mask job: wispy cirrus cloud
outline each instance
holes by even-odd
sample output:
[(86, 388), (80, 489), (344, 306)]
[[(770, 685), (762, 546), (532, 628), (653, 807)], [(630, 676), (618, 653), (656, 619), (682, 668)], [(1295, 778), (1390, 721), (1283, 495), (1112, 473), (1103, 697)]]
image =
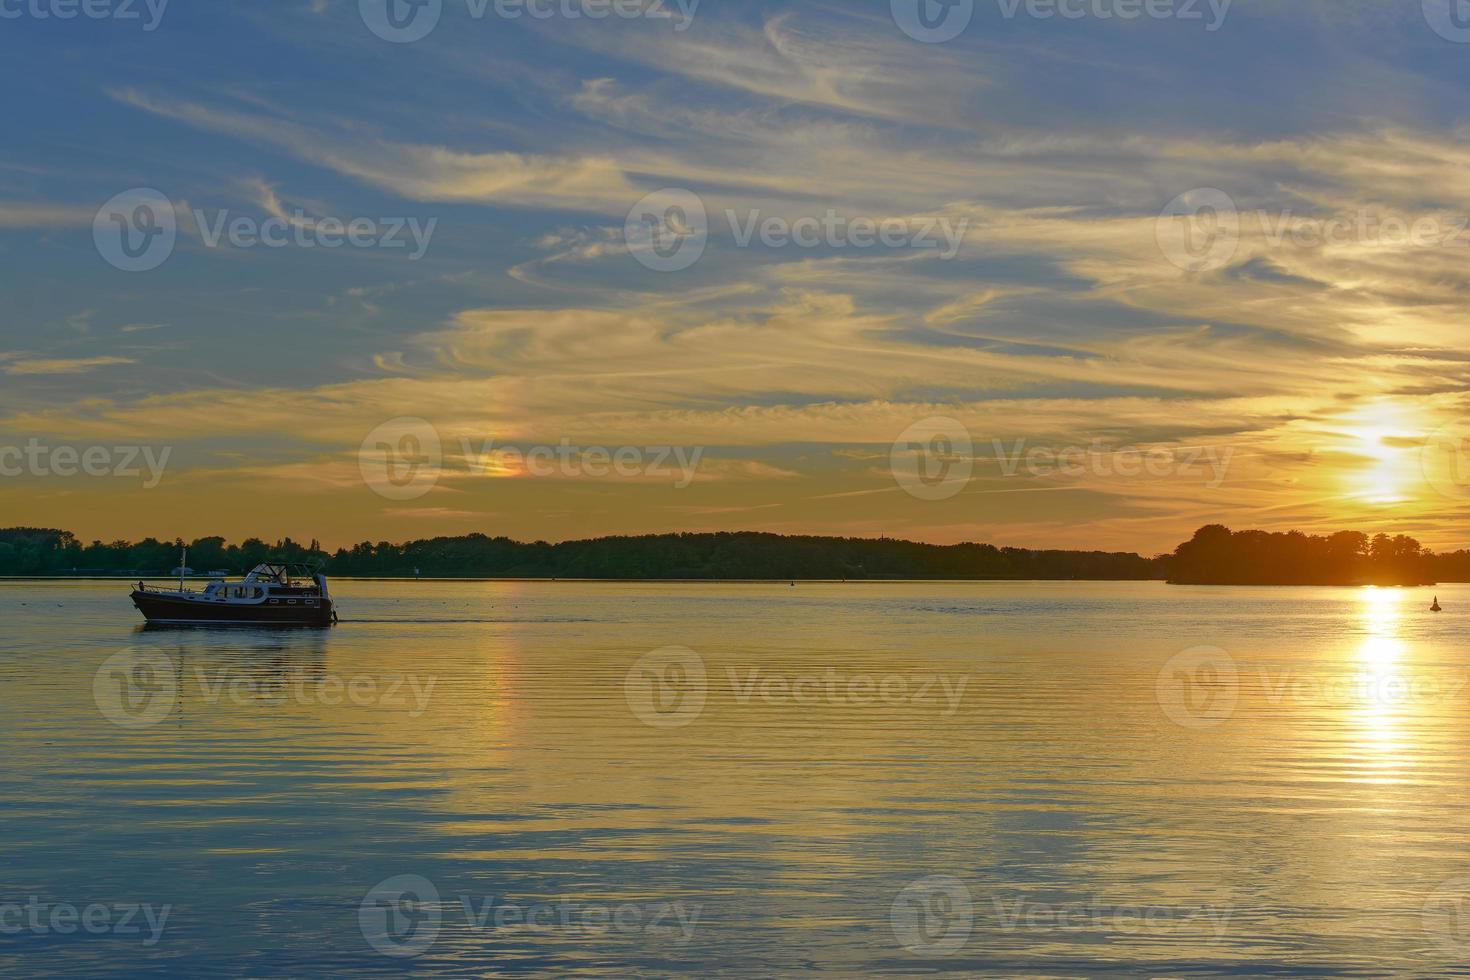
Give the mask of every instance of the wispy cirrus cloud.
[(112, 366), (134, 364), (138, 362), (131, 358), (112, 356), (104, 356), (77, 358), (34, 358), (22, 356), (0, 365), (0, 371), (10, 375), (52, 375), (81, 374)]
[(616, 211), (636, 196), (616, 163), (606, 157), (572, 157), (504, 152), (466, 152), (439, 146), (405, 143), (327, 127), (313, 129), (285, 118), (147, 94), (135, 89), (122, 89), (109, 93), (120, 103), (202, 129), (283, 151), (315, 164), (415, 200), (490, 203), (517, 208), (538, 207)]
[(69, 228), (91, 226), (96, 215), (96, 208), (75, 205), (16, 202), (0, 202), (0, 229), (49, 228)]

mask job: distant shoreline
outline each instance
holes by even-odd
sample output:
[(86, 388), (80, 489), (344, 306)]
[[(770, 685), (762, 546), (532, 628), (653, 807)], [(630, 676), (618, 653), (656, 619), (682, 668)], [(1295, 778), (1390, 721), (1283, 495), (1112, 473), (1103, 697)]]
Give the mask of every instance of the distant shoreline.
[(1470, 550), (1437, 555), (1409, 536), (1345, 531), (1323, 536), (1292, 532), (1234, 531), (1222, 525), (1207, 525), (1169, 554), (1146, 557), (1133, 552), (1034, 550), (971, 542), (944, 546), (891, 538), (841, 538), (744, 531), (609, 537), (558, 543), (526, 542), (478, 533), (405, 542), (367, 542), (329, 554), (314, 541), (304, 546), (287, 538), (272, 544), (251, 538), (235, 546), (218, 537), (168, 543), (156, 540), (83, 543), (65, 530), (25, 528), (0, 529), (0, 576), (31, 580), (178, 581), (167, 569), (186, 569), (194, 581), (208, 581), (208, 571), (228, 570), (234, 577), (271, 559), (322, 568), (330, 578), (349, 581), (630, 582), (1158, 581), (1184, 585), (1352, 587), (1370, 585), (1429, 588), (1439, 582), (1470, 582)]
[[(1018, 583), (1088, 583), (1148, 582), (1167, 585), (1164, 579), (1048, 579), (996, 578), (827, 578), (809, 579), (784, 577), (766, 578), (606, 578), (546, 577), (444, 577), (440, 576), (400, 577), (328, 576), (330, 582), (445, 583), (461, 582), (550, 583), (595, 584), (599, 583), (684, 584), (785, 584), (791, 582), (814, 584), (973, 583), (1011, 582)], [(45, 575), (41, 576), (0, 576), (0, 584), (9, 583), (61, 581), (130, 582), (179, 582), (179, 576), (139, 575), (117, 576)], [(203, 576), (184, 576), (185, 583), (206, 583), (215, 579)], [(231, 574), (229, 578), (236, 579), (241, 576)]]
[[(790, 583), (801, 585), (982, 584), (1156, 584), (1179, 588), (1269, 588), (1276, 589), (1325, 588), (1354, 590), (1367, 589), (1424, 589), (1463, 583), (1443, 582), (1416, 584), (1392, 583), (1179, 583), (1158, 579), (1041, 579), (985, 578), (802, 579), (778, 578), (603, 578), (453, 577), (381, 577), (342, 576), (328, 578), (332, 582), (404, 583), (611, 584), (725, 585), (780, 585)], [(178, 582), (177, 576), (92, 576), (52, 575), (48, 576), (0, 576), (0, 585), (53, 582)], [(203, 583), (213, 580), (208, 577), (185, 576), (185, 583)]]

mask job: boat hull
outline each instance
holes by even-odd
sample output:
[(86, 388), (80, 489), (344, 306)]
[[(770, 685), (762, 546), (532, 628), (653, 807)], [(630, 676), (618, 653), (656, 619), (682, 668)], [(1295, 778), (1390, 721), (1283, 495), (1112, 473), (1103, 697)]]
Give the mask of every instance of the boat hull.
[(185, 625), (260, 625), (326, 627), (333, 624), (333, 605), (330, 598), (319, 598), (310, 606), (303, 600), (293, 605), (282, 601), (277, 604), (214, 602), (135, 590), (131, 597), (135, 606), (150, 624)]

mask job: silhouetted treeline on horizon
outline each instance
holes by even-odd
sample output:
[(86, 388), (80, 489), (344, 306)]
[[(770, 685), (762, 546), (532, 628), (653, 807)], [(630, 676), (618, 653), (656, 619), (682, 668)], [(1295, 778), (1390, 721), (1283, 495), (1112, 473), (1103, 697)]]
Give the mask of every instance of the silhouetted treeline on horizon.
[[(505, 578), (662, 579), (1060, 579), (1147, 580), (1165, 577), (1159, 562), (1136, 555), (1016, 549), (969, 543), (946, 547), (897, 540), (794, 537), (756, 533), (713, 533), (606, 538), (550, 544), (545, 542), (525, 543), (477, 534), (404, 543), (363, 543), (329, 555), (314, 542), (304, 546), (287, 538), (271, 546), (255, 538), (235, 546), (216, 536), (187, 543), (189, 566), (199, 572), (225, 570), (238, 575), (269, 558), (326, 563), (329, 575), (356, 577)], [(0, 575), (165, 575), (178, 564), (181, 542), (145, 541), (83, 544), (66, 531), (42, 529), (0, 530)]]
[(1430, 585), (1441, 581), (1470, 581), (1470, 552), (1437, 555), (1424, 548), (1411, 536), (1379, 534), (1371, 538), (1360, 532), (1346, 531), (1324, 536), (1310, 536), (1300, 532), (1233, 531), (1219, 524), (1202, 527), (1189, 542), (1180, 545), (1168, 562), (1171, 584), (1271, 585)]
[[(524, 578), (690, 580), (1166, 580), (1180, 584), (1385, 584), (1414, 585), (1445, 581), (1470, 581), (1470, 551), (1435, 556), (1409, 537), (1344, 532), (1326, 537), (1230, 529), (1212, 524), (1171, 554), (1148, 558), (1132, 553), (1033, 550), (977, 544), (942, 546), (897, 540), (787, 536), (749, 532), (616, 537), (558, 543), (527, 543), (475, 534), (391, 544), (367, 542), (329, 554), (314, 541), (305, 546), (288, 538), (272, 544), (253, 538), (235, 546), (216, 536), (188, 542), (188, 564), (199, 573), (221, 570), (237, 576), (270, 558), (325, 564), (330, 575), (371, 578)], [(118, 575), (161, 578), (177, 565), (182, 541), (100, 542), (85, 544), (61, 529), (0, 529), (0, 576)]]

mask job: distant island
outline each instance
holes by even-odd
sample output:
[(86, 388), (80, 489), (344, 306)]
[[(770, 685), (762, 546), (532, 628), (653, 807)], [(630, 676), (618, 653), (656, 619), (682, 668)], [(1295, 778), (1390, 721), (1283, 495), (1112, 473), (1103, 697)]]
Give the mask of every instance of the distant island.
[(793, 536), (750, 532), (692, 533), (528, 543), (480, 534), (419, 540), (400, 544), (366, 542), (328, 554), (314, 541), (304, 545), (287, 538), (272, 544), (254, 538), (235, 545), (220, 537), (170, 542), (149, 538), (139, 542), (84, 543), (65, 530), (29, 528), (0, 529), (0, 577), (92, 576), (165, 577), (178, 565), (179, 549), (187, 545), (189, 564), (200, 572), (226, 571), (237, 576), (269, 558), (323, 564), (332, 576), (369, 578), (667, 580), (1023, 580), (1165, 581), (1191, 585), (1425, 585), (1437, 582), (1470, 581), (1470, 551), (1434, 555), (1410, 537), (1343, 532), (1325, 537), (1231, 529), (1211, 524), (1168, 555), (1007, 548), (973, 543), (943, 546), (899, 540)]

